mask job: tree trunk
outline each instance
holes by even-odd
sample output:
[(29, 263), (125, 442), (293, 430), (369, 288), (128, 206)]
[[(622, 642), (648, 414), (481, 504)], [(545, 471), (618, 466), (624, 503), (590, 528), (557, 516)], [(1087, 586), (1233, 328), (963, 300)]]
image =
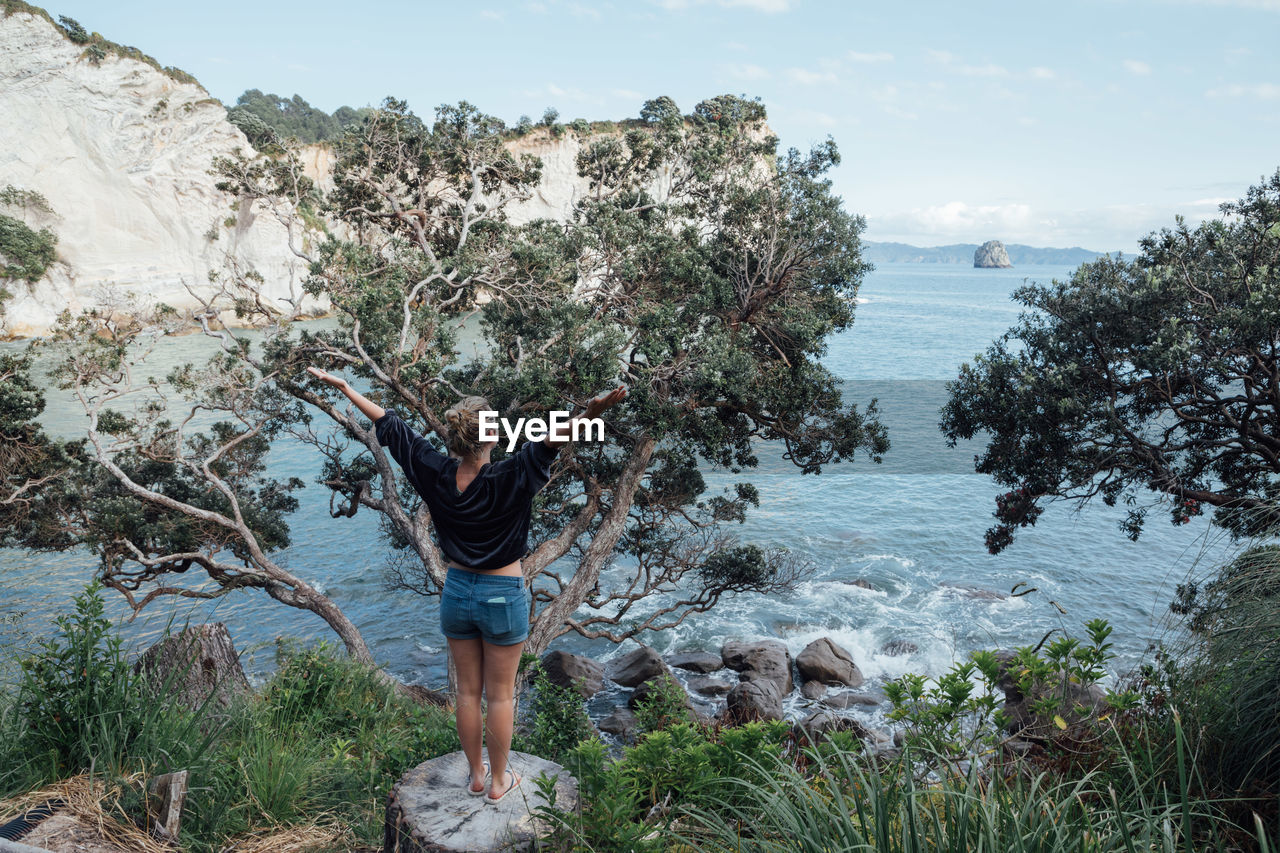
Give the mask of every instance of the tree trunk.
[(629, 512), (636, 492), (647, 468), (655, 446), (654, 439), (644, 437), (638, 441), (615, 488), (613, 503), (590, 542), (573, 578), (550, 603), (546, 605), (533, 622), (526, 646), (528, 652), (541, 656), (552, 641), (565, 632), (565, 621), (582, 604), (595, 588), (602, 570), (609, 561), (618, 542), (625, 531)]
[(208, 701), (211, 708), (224, 711), (236, 698), (251, 690), (225, 623), (190, 626), (175, 635), (167, 637), (149, 648), (135, 664), (135, 671), (150, 676), (152, 689), (167, 696), (176, 696), (183, 705), (193, 709), (201, 707)]

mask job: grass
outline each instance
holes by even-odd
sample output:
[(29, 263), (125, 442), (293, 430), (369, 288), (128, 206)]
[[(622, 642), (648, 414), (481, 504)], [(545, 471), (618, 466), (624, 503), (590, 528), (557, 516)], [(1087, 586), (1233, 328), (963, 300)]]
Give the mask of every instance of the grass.
[(75, 613), (57, 619), (58, 631), (21, 659), (22, 682), (0, 697), (0, 798), (0, 822), (58, 792), (77, 791), (77, 813), (123, 839), (147, 826), (145, 780), (160, 773), (186, 768), (191, 775), (180, 840), (183, 851), (220, 851), (231, 845), (245, 850), (340, 849), (380, 844), (386, 798), (391, 786), (410, 766), (459, 748), (450, 711), (418, 704), (389, 687), (370, 669), (354, 662), (326, 643), (308, 647), (281, 643), (276, 674), (256, 693), (216, 716), (209, 707), (189, 711), (164, 698), (169, 692), (135, 674), (110, 623), (102, 616), (101, 588), (93, 584), (76, 601)]

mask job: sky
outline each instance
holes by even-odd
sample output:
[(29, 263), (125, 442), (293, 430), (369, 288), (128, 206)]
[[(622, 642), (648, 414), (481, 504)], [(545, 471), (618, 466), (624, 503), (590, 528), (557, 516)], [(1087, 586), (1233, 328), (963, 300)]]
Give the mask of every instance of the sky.
[(246, 89), (304, 98), (321, 109), (379, 104), (386, 95), (404, 99), (420, 116), (463, 99), (510, 123), (554, 106), (562, 120), (633, 118), (646, 100), (667, 94), (688, 114), (700, 100), (726, 93), (762, 98), (781, 148), (807, 149), (831, 136), (843, 160), (829, 175), (847, 210), (866, 216), (865, 239), (931, 245), (989, 240), (1132, 253), (1143, 234), (1174, 224), (1176, 215), (1197, 223), (1280, 167), (1280, 0), (1069, 0), (1065, 2), (818, 2), (814, 0), (570, 0), (352, 3), (224, 0), (198, 4), (54, 0), (45, 8), (195, 75), (213, 96), (230, 105)]

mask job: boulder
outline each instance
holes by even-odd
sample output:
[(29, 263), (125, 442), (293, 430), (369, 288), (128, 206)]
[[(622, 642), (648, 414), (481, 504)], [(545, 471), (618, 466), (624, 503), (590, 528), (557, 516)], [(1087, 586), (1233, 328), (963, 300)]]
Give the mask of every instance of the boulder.
[(584, 699), (588, 699), (603, 687), (604, 669), (600, 664), (586, 657), (557, 650), (546, 653), (541, 660), (542, 668), (551, 682), (560, 686), (577, 690)]
[(763, 719), (775, 720), (782, 719), (783, 713), (781, 700), (782, 696), (778, 691), (776, 682), (770, 680), (742, 682), (732, 688), (726, 697), (725, 719), (733, 725)]
[(671, 676), (667, 674), (643, 682), (636, 687), (628, 699), (628, 706), (633, 710), (637, 709), (641, 703), (646, 701), (657, 691), (662, 688), (664, 681), (673, 685), (682, 699), (682, 703), (685, 708), (692, 711), (693, 707), (692, 701), (685, 689)]
[(666, 661), (670, 666), (702, 674), (714, 672), (725, 667), (721, 657), (708, 652), (695, 651), (674, 654), (667, 657)]
[(822, 698), (821, 703), (825, 706), (836, 709), (845, 709), (854, 705), (872, 707), (879, 706), (883, 700), (875, 696), (846, 691)]
[(873, 731), (859, 721), (850, 717), (841, 716), (834, 714), (829, 711), (821, 710), (811, 714), (796, 725), (797, 732), (802, 735), (811, 743), (815, 743), (821, 740), (828, 734), (835, 731), (850, 731), (858, 738), (864, 740), (875, 740)]
[(384, 840), (384, 853), (443, 853), (449, 851), (499, 851), (531, 849), (546, 828), (533, 818), (532, 811), (546, 804), (535, 781), (542, 773), (555, 777), (556, 808), (572, 811), (578, 804), (577, 782), (558, 764), (521, 752), (510, 752), (509, 765), (523, 777), (520, 786), (494, 805), (483, 804), (480, 799), (469, 795), (464, 787), (468, 769), (465, 755), (459, 751), (423, 763), (405, 773), (391, 790), (386, 810)]
[(974, 268), (1009, 268), (1013, 266), (1006, 249), (1000, 241), (992, 240), (984, 243), (974, 252)]
[(850, 653), (830, 640), (824, 637), (809, 644), (796, 658), (797, 667), (803, 680), (808, 681), (812, 680), (827, 684), (836, 684), (857, 688), (865, 679), (851, 657)]
[(912, 654), (918, 651), (918, 646), (912, 642), (896, 639), (884, 643), (880, 649), (881, 653), (890, 656), (898, 656)]
[[(1069, 729), (1078, 727), (1095, 718), (1107, 708), (1105, 690), (1097, 684), (1081, 685), (1071, 680), (1065, 671), (1055, 678), (1035, 683), (1025, 694), (1009, 670), (1014, 656), (1012, 652), (1001, 652), (997, 655), (1001, 661), (999, 686), (1005, 695), (1005, 712), (1008, 716), (1007, 731), (1024, 740), (1039, 742), (1050, 740), (1062, 731), (1053, 717), (1060, 716)], [(1058, 703), (1057, 709), (1046, 714), (1033, 711), (1033, 706), (1051, 697)]]
[(779, 697), (789, 694), (793, 687), (790, 653), (784, 644), (774, 639), (753, 643), (734, 641), (725, 644), (722, 649), (722, 659), (727, 667), (738, 671), (741, 683), (766, 680), (775, 682)]
[(689, 689), (701, 695), (715, 697), (724, 696), (731, 690), (733, 685), (729, 682), (722, 679), (704, 676), (689, 678), (688, 685)]
[(191, 626), (154, 644), (143, 653), (135, 665), (135, 670), (148, 676), (153, 689), (168, 696), (176, 696), (185, 707), (196, 709), (208, 702), (207, 709), (224, 710), (239, 696), (250, 692), (250, 687), (225, 624), (215, 623)]
[(667, 668), (658, 653), (650, 647), (641, 645), (638, 649), (609, 662), (607, 670), (608, 677), (617, 684), (626, 687), (634, 687), (660, 674), (667, 672)]
[(633, 739), (637, 726), (637, 718), (634, 712), (626, 707), (618, 707), (608, 716), (599, 722), (598, 727), (600, 731), (615, 735), (625, 740)]
[(842, 581), (847, 585), (873, 591), (876, 589), (872, 583), (865, 579), (859, 578), (860, 579)]
[(826, 694), (828, 690), (828, 686), (820, 681), (804, 681), (801, 687), (801, 693), (804, 698), (812, 700), (817, 700), (823, 698)]
[(1002, 600), (1007, 599), (1008, 595), (1000, 592), (983, 588), (975, 585), (962, 583), (944, 583), (939, 585), (946, 589), (957, 591), (966, 598), (978, 600)]

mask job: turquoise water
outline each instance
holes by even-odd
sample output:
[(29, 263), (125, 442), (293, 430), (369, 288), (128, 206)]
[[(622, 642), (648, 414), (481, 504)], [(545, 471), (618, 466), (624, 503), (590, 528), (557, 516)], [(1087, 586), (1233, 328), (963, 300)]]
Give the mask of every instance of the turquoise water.
[[(1201, 518), (1177, 529), (1154, 514), (1140, 543), (1129, 542), (1116, 527), (1121, 513), (1098, 504), (1075, 514), (1066, 505), (1053, 507), (1001, 555), (988, 555), (982, 543), (997, 490), (987, 478), (971, 473), (974, 447), (947, 448), (936, 426), (947, 378), (1013, 323), (1019, 310), (1008, 295), (1028, 277), (1043, 281), (1070, 274), (1067, 267), (984, 270), (931, 265), (884, 265), (865, 280), (853, 330), (832, 340), (824, 362), (846, 381), (846, 395), (856, 401), (879, 398), (893, 447), (881, 466), (861, 459), (806, 477), (765, 447), (760, 468), (750, 476), (763, 502), (740, 532), (744, 540), (787, 547), (811, 562), (815, 572), (788, 597), (739, 596), (649, 641), (659, 648), (717, 648), (725, 639), (778, 637), (797, 652), (813, 639), (827, 635), (848, 649), (873, 683), (909, 670), (936, 674), (972, 648), (1034, 643), (1053, 626), (1076, 630), (1089, 618), (1104, 616), (1117, 628), (1113, 639), (1125, 665), (1135, 662), (1161, 627), (1174, 586), (1199, 565), (1201, 571), (1230, 547)], [(413, 682), (439, 683), (445, 675), (435, 600), (384, 590), (382, 572), (388, 549), (381, 546), (373, 513), (337, 520), (328, 517), (328, 491), (314, 484), (320, 463), (312, 448), (284, 439), (271, 449), (275, 476), (296, 475), (308, 483), (292, 521), (293, 544), (280, 558), (293, 571), (315, 582), (351, 616), (388, 669)], [(276, 636), (331, 637), (321, 620), (250, 591), (234, 593), (210, 604), (157, 602), (124, 629), (133, 641), (144, 643), (173, 621), (217, 619), (227, 622), (253, 673), (269, 670)], [(49, 615), (63, 610), (91, 575), (93, 560), (83, 553), (42, 555), (0, 550), (0, 643), (21, 643), (25, 634), (43, 632)], [(78, 403), (52, 390), (45, 426), (56, 435), (77, 436), (85, 420)], [(169, 364), (206, 355), (213, 343), (197, 334), (164, 342), (150, 372), (162, 376)], [(614, 647), (566, 636), (563, 647), (607, 658)], [(881, 645), (894, 638), (914, 642), (917, 652), (896, 658), (880, 654)], [(971, 588), (1006, 593), (1021, 581), (1038, 590), (1020, 599), (975, 595)], [(845, 583), (861, 577), (874, 585), (871, 591)], [(112, 597), (112, 611), (123, 617), (123, 603)], [(711, 483), (723, 482), (726, 475), (710, 472)]]

